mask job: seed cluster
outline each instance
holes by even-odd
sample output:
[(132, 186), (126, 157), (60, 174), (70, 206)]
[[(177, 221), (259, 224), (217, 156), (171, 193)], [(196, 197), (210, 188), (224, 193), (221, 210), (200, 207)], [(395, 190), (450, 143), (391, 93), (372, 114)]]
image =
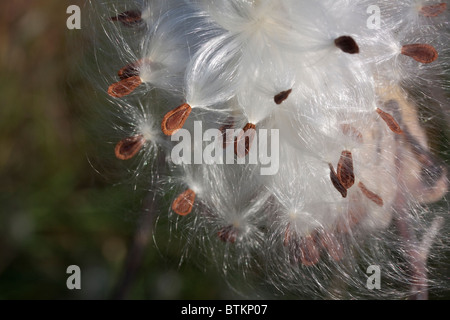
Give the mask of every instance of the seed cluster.
[[(445, 45), (438, 41), (439, 27), (448, 11), (445, 3), (427, 3), (417, 0), (400, 1), (395, 5), (387, 0), (378, 1), (383, 14), (382, 25), (378, 30), (367, 27), (367, 7), (373, 5), (372, 1), (242, 0), (155, 0), (151, 1), (127, 1), (137, 7), (108, 15), (108, 22), (115, 32), (121, 32), (118, 43), (133, 43), (125, 51), (122, 67), (111, 79), (107, 93), (112, 101), (125, 104), (124, 112), (131, 112), (131, 132), (115, 145), (115, 157), (120, 160), (147, 158), (150, 143), (157, 143), (171, 165), (172, 138), (183, 129), (195, 135), (195, 121), (201, 122), (204, 130), (218, 130), (216, 155), (220, 160), (229, 150), (236, 163), (185, 163), (172, 170), (177, 179), (167, 179), (167, 185), (181, 181), (174, 188), (181, 188), (171, 203), (170, 216), (186, 228), (190, 237), (206, 242), (215, 257), (223, 255), (221, 262), (225, 273), (233, 266), (245, 272), (253, 268), (277, 288), (297, 287), (291, 284), (304, 281), (315, 281), (318, 288), (327, 287), (321, 283), (327, 270), (356, 270), (356, 256), (368, 257), (363, 250), (365, 241), (376, 241), (376, 258), (391, 258), (382, 250), (391, 250), (394, 245), (386, 240), (391, 226), (405, 210), (419, 210), (430, 199), (439, 200), (447, 190), (446, 170), (431, 155), (423, 129), (419, 125), (417, 112), (402, 85), (423, 79), (440, 65), (446, 65)], [(239, 164), (239, 160), (250, 160), (251, 150), (260, 155), (264, 147), (271, 149), (261, 160), (279, 155), (279, 170), (272, 175), (262, 176), (258, 170), (268, 162)], [(205, 137), (188, 148), (194, 159), (204, 156)], [(153, 108), (149, 92), (164, 98), (163, 108)], [(417, 31), (425, 22), (430, 25), (431, 35)], [(402, 233), (401, 241), (418, 244), (416, 239), (404, 238), (414, 231)], [(427, 232), (422, 220), (416, 223), (418, 232)], [(260, 134), (263, 129), (270, 132), (267, 143)], [(418, 34), (411, 37), (409, 28)]]

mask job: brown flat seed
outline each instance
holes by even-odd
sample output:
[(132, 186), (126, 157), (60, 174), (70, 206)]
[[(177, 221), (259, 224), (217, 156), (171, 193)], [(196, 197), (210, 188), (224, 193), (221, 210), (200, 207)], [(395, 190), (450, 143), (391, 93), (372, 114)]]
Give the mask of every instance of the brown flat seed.
[(185, 122), (189, 116), (192, 110), (191, 106), (187, 102), (168, 112), (164, 117), (162, 121), (161, 126), (162, 132), (166, 135), (171, 136), (177, 131), (182, 128)]
[(235, 154), (239, 157), (244, 157), (249, 153), (254, 138), (256, 133), (256, 127), (255, 125), (251, 123), (247, 123), (244, 127), (242, 131), (240, 133), (235, 139), (235, 143), (234, 150)]
[(288, 98), (292, 91), (292, 89), (288, 89), (290, 90), (283, 91), (274, 96), (274, 102), (278, 105), (280, 104)]
[(335, 45), (344, 52), (347, 53), (351, 54), (355, 54), (359, 53), (359, 48), (356, 42), (352, 37), (348, 36), (341, 36), (334, 40)]
[(430, 45), (426, 44), (409, 44), (407, 45), (403, 45), (401, 50), (401, 54), (411, 57), (418, 62), (426, 64), (435, 61), (438, 57), (438, 53), (434, 47)]
[(354, 183), (355, 182), (355, 178), (353, 168), (353, 164), (352, 153), (349, 151), (346, 150), (342, 151), (340, 159), (338, 163), (337, 170), (337, 176), (342, 185), (345, 189), (349, 189)]
[(378, 108), (377, 108), (376, 112), (378, 113), (383, 120), (388, 126), (390, 130), (397, 134), (403, 134), (403, 130), (401, 129), (399, 124), (397, 122), (393, 117), (393, 116), (389, 114)]
[(438, 4), (437, 4), (425, 6), (422, 7), (419, 12), (424, 16), (427, 17), (435, 17), (439, 15), (445, 11), (447, 7), (447, 4), (445, 3), (440, 3)]
[(332, 259), (336, 261), (340, 261), (343, 257), (344, 255), (343, 246), (342, 244), (334, 233), (326, 231), (322, 231), (320, 234), (320, 240), (321, 246), (325, 249)]
[(135, 76), (139, 76), (140, 74), (140, 67), (142, 64), (143, 60), (140, 60), (133, 63), (131, 63), (127, 65), (118, 71), (118, 75), (121, 80), (122, 80)]
[(137, 10), (129, 10), (131, 11), (127, 11), (123, 12), (116, 16), (110, 18), (112, 22), (113, 21), (118, 21), (125, 25), (126, 26), (131, 27), (139, 23), (142, 19), (142, 15), (141, 11)]
[(184, 216), (190, 213), (192, 210), (194, 203), (196, 195), (194, 191), (190, 189), (188, 189), (182, 193), (176, 198), (172, 204), (172, 210), (179, 215)]
[(136, 136), (128, 137), (126, 138), (117, 143), (116, 147), (115, 148), (115, 155), (118, 159), (122, 160), (126, 160), (130, 159), (136, 155), (140, 150), (145, 143), (145, 139), (143, 135), (134, 135)]
[(224, 242), (228, 242), (233, 243), (236, 241), (237, 237), (237, 230), (231, 225), (230, 225), (220, 229), (217, 234), (220, 239)]
[(308, 266), (312, 266), (318, 263), (320, 258), (320, 252), (313, 236), (312, 235), (308, 235), (301, 240), (300, 247), (301, 261), (303, 265)]
[(346, 198), (347, 194), (347, 190), (341, 183), (339, 178), (338, 177), (332, 164), (330, 162), (329, 166), (330, 170), (330, 177), (332, 182), (334, 186), (341, 194), (343, 198)]
[(344, 135), (349, 136), (355, 138), (356, 141), (360, 143), (363, 143), (363, 137), (360, 131), (359, 131), (354, 127), (349, 124), (342, 124), (341, 127), (342, 131)]
[(108, 93), (110, 96), (120, 98), (125, 96), (133, 92), (136, 88), (142, 84), (142, 79), (138, 76), (133, 76), (128, 78), (127, 78), (113, 84), (108, 88)]
[(383, 199), (378, 195), (367, 189), (365, 185), (361, 182), (360, 183), (359, 181), (358, 186), (364, 195), (369, 199), (379, 206), (383, 206), (384, 204)]

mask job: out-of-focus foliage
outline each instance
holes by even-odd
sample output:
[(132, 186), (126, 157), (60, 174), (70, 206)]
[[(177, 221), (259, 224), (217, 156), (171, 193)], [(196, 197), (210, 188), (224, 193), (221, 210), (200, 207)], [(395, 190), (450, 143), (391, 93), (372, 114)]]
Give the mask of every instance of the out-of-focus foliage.
[[(95, 137), (90, 129), (96, 126), (96, 95), (83, 70), (85, 63), (93, 58), (88, 56), (89, 41), (83, 39), (83, 31), (66, 29), (67, 7), (76, 3), (84, 10), (82, 1), (9, 0), (0, 2), (0, 204), (0, 299), (109, 299), (122, 269), (128, 246), (138, 221), (139, 204), (129, 185), (115, 185), (114, 178), (106, 178), (95, 170), (98, 155)], [(183, 266), (178, 270), (178, 252), (160, 253), (151, 241), (128, 297), (139, 299), (223, 298), (227, 295), (224, 285), (216, 275), (200, 271), (193, 267)], [(73, 264), (81, 267), (82, 289), (71, 291), (66, 288), (66, 268)], [(158, 234), (159, 242), (169, 236), (163, 232)]]

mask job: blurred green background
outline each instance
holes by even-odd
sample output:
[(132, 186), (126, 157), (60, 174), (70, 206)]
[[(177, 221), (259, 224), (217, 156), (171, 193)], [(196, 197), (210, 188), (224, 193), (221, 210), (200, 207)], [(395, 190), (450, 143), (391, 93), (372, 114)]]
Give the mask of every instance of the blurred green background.
[[(102, 157), (113, 159), (113, 148), (107, 149), (110, 154), (98, 152), (99, 142), (91, 129), (101, 120), (93, 110), (98, 105), (99, 97), (84, 73), (83, 66), (90, 60), (89, 41), (82, 31), (66, 29), (67, 7), (72, 4), (79, 4), (83, 11), (83, 1), (37, 0), (7, 0), (0, 2), (0, 204), (0, 299), (108, 299), (112, 297), (121, 278), (129, 247), (137, 226), (141, 220), (139, 216), (141, 194), (132, 193), (130, 184), (119, 184), (114, 175), (109, 178), (97, 173), (96, 166), (104, 166)], [(180, 252), (176, 250), (159, 251), (150, 238), (149, 245), (144, 251), (142, 265), (133, 273), (135, 278), (128, 290), (122, 290), (120, 297), (135, 299), (220, 299), (237, 297), (212, 267), (206, 271), (195, 267), (195, 263), (186, 263), (179, 267)], [(71, 265), (79, 265), (82, 273), (82, 290), (68, 290), (66, 286), (66, 268)], [(163, 242), (169, 240), (168, 228), (161, 227), (158, 234), (158, 241)], [(108, 167), (106, 171), (114, 172), (114, 167)]]
[[(115, 179), (106, 179), (96, 171), (91, 163), (96, 161), (98, 142), (90, 130), (98, 119), (91, 109), (95, 107), (95, 90), (82, 71), (89, 50), (83, 50), (90, 45), (83, 35), (84, 31), (66, 29), (67, 7), (72, 4), (79, 4), (83, 11), (83, 1), (37, 0), (8, 0), (0, 2), (0, 201), (0, 299), (106, 299), (111, 297), (120, 278), (128, 248), (139, 220), (135, 213), (139, 209), (130, 185), (117, 185)], [(158, 253), (150, 238), (150, 246), (145, 250), (142, 265), (135, 274), (136, 279), (125, 297), (137, 299), (186, 299), (209, 298), (214, 299), (231, 297), (220, 277), (213, 273), (204, 272), (189, 264), (178, 269), (179, 252)], [(82, 290), (68, 290), (66, 286), (66, 270), (69, 265), (77, 265), (81, 268)], [(167, 237), (161, 227), (160, 241)]]

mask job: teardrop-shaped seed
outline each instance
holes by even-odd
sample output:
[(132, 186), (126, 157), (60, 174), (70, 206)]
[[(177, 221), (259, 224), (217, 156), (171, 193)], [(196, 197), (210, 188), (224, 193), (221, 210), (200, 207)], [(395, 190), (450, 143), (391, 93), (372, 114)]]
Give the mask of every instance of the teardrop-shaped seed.
[(274, 102), (278, 105), (279, 105), (288, 98), (292, 91), (292, 89), (288, 89), (290, 90), (283, 91), (274, 96)]
[(110, 96), (120, 98), (130, 94), (131, 93), (138, 87), (142, 84), (142, 79), (138, 76), (131, 76), (133, 77), (126, 78), (122, 80), (111, 85), (108, 89), (108, 93)]
[(348, 36), (341, 36), (334, 40), (335, 45), (344, 52), (346, 53), (353, 54), (358, 54), (359, 52), (359, 47), (356, 42), (352, 37)]
[(428, 44), (409, 44), (407, 45), (403, 45), (402, 49), (401, 50), (401, 54), (411, 57), (415, 60), (421, 63), (427, 64), (432, 62), (436, 60), (438, 57), (438, 53), (434, 47)]
[(337, 175), (342, 185), (345, 189), (349, 189), (354, 183), (355, 182), (355, 178), (353, 168), (353, 164), (352, 153), (349, 151), (346, 150), (342, 151), (340, 159), (338, 163), (337, 170)]
[(190, 213), (192, 210), (196, 196), (195, 192), (191, 189), (188, 189), (182, 193), (176, 198), (172, 204), (172, 210), (179, 215), (184, 216)]
[(359, 181), (358, 186), (364, 195), (369, 199), (379, 206), (383, 206), (384, 204), (383, 199), (378, 195), (368, 189), (367, 188), (361, 181), (360, 183)]
[(140, 69), (141, 61), (137, 61), (127, 65), (118, 71), (118, 75), (121, 80), (135, 76), (139, 76), (140, 74)]
[(140, 151), (142, 147), (145, 143), (145, 139), (143, 135), (134, 135), (136, 136), (128, 137), (126, 138), (117, 143), (116, 147), (115, 148), (115, 154), (118, 159), (123, 160), (127, 160), (132, 158)]
[(166, 135), (171, 136), (177, 131), (182, 128), (185, 122), (189, 116), (192, 110), (191, 106), (187, 102), (168, 112), (164, 117), (162, 121), (161, 126), (162, 132)]
[(376, 112), (378, 113), (385, 123), (386, 123), (390, 130), (397, 134), (403, 134), (403, 131), (400, 126), (397, 122), (392, 115), (389, 114), (378, 108), (377, 108)]

